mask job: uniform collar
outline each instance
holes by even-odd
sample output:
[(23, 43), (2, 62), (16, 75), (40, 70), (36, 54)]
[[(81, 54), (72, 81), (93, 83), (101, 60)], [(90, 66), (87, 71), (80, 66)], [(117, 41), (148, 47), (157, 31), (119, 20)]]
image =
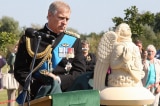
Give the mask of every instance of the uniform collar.
[(54, 32), (48, 27), (48, 23), (46, 23), (43, 29), (46, 34), (47, 32), (47, 34), (55, 36), (56, 38), (61, 34), (63, 33), (60, 33), (59, 35)]

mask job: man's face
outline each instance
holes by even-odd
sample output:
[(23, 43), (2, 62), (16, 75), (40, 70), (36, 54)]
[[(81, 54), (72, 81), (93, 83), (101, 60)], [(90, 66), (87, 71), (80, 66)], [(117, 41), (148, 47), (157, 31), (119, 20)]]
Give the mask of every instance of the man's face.
[(18, 48), (17, 44), (14, 49), (15, 54), (16, 53)]
[(136, 46), (138, 46), (141, 52), (142, 48), (142, 43), (137, 43)]
[(64, 32), (65, 28), (66, 29), (70, 16), (70, 11), (68, 9), (64, 8), (61, 8), (54, 14), (50, 12), (48, 14), (48, 27), (54, 32), (58, 34), (58, 33), (63, 32)]
[(89, 44), (82, 44), (82, 51), (84, 52), (88, 52), (89, 50)]

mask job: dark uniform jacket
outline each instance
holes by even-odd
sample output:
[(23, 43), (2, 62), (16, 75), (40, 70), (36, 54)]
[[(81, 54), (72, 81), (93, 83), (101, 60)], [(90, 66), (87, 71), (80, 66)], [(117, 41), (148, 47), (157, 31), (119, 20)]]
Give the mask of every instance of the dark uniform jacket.
[(91, 53), (87, 53), (89, 54), (85, 57), (86, 65), (86, 71), (94, 71), (94, 69), (96, 62), (96, 58), (95, 54)]
[[(82, 49), (81, 42), (79, 38), (76, 38), (76, 40), (72, 47), (74, 48), (74, 53), (75, 57), (74, 58), (70, 58), (69, 61), (72, 65), (72, 67), (69, 73), (69, 74), (66, 75), (66, 72), (65, 67), (67, 63), (67, 59), (65, 58), (63, 58), (54, 70), (53, 72), (54, 74), (59, 76), (61, 80), (61, 85), (62, 91), (66, 91), (72, 84), (75, 78), (84, 72), (85, 72), (86, 67), (85, 66), (85, 62), (84, 57), (82, 53)], [(20, 83), (20, 85), (24, 86), (25, 82), (25, 80), (30, 71), (31, 61), (32, 63), (32, 58), (28, 53), (26, 47), (26, 35), (23, 35), (20, 40), (19, 43), (19, 45), (17, 53), (14, 68), (15, 66), (14, 73), (15, 77), (18, 82)], [(56, 38), (53, 48), (53, 50), (56, 46), (61, 40), (65, 33), (61, 33), (58, 35), (49, 30), (46, 26), (38, 31), (52, 35)], [(50, 37), (51, 38), (44, 37), (43, 36), (38, 49), (38, 53), (40, 53), (44, 51), (46, 49), (47, 45), (51, 44), (54, 38)], [(42, 84), (42, 83), (37, 80), (34, 79), (32, 83), (31, 84), (31, 92), (34, 96)], [(32, 37), (30, 38), (31, 44), (31, 50), (34, 52), (37, 47), (37, 37)], [(40, 59), (36, 59), (35, 64), (36, 67), (40, 61), (41, 63), (42, 59), (41, 57)]]

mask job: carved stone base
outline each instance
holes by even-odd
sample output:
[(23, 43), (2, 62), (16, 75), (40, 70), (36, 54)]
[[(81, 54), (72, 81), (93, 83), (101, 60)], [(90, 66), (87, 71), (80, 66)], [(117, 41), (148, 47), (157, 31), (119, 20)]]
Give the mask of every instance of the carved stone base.
[(155, 97), (154, 96), (150, 91), (143, 87), (108, 87), (106, 88), (100, 92), (101, 101), (101, 105), (114, 106), (141, 106), (151, 104), (153, 103)]

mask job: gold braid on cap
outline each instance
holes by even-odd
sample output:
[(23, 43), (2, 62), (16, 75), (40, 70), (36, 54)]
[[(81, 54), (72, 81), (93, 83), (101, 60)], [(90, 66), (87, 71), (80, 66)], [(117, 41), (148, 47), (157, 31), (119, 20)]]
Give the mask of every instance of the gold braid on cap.
[[(32, 58), (34, 56), (34, 52), (31, 50), (30, 38), (26, 37), (26, 48), (28, 52), (28, 53)], [(36, 58), (37, 59), (39, 59), (45, 56), (51, 47), (51, 45), (48, 45), (44, 51), (40, 53), (37, 53)]]

